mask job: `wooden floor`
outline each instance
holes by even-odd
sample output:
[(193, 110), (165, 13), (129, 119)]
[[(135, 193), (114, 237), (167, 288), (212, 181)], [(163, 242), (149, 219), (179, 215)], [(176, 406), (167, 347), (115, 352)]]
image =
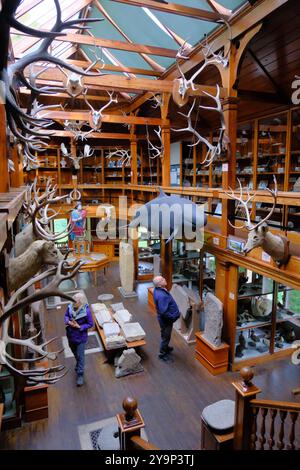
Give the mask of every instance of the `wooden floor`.
[[(86, 385), (80, 388), (75, 386), (74, 358), (65, 359), (63, 352), (60, 356), (60, 361), (70, 368), (69, 373), (58, 383), (49, 387), (49, 419), (24, 424), (22, 428), (2, 433), (0, 439), (0, 449), (68, 449), (81, 449), (77, 426), (112, 417), (122, 410), (122, 400), (130, 394), (138, 399), (139, 407), (146, 424), (146, 430), (149, 440), (158, 447), (165, 450), (199, 449), (200, 439), (200, 418), (202, 410), (205, 406), (215, 401), (226, 398), (234, 399), (234, 391), (231, 383), (240, 374), (229, 372), (215, 377), (211, 375), (194, 358), (194, 348), (187, 345), (177, 334), (173, 332), (174, 364), (162, 363), (157, 356), (159, 344), (159, 329), (155, 315), (147, 308), (147, 284), (139, 284), (138, 289), (139, 299), (122, 299), (117, 289), (119, 276), (117, 264), (112, 264), (105, 277), (101, 271), (98, 278), (98, 288), (92, 287), (87, 280), (86, 274), (80, 275), (79, 286), (84, 289), (91, 304), (95, 302), (99, 293), (114, 293), (114, 302), (121, 301), (141, 324), (147, 335), (147, 345), (141, 350), (144, 372), (133, 376), (116, 379), (113, 366), (106, 362), (104, 353), (95, 353), (86, 355)], [(274, 361), (256, 368), (255, 384), (262, 388), (261, 398), (275, 399), (289, 401), (296, 400), (291, 393), (291, 389), (300, 386), (300, 367), (292, 365), (288, 359)], [(48, 313), (46, 324), (47, 338), (65, 335), (63, 318), (64, 310), (56, 310)]]

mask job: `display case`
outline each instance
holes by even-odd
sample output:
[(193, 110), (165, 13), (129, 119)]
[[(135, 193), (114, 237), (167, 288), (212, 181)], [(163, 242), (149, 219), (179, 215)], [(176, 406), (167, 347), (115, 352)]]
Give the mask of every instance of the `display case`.
[(265, 356), (272, 355), (291, 348), (292, 342), (300, 338), (300, 292), (283, 285), (246, 269), (238, 267), (238, 289), (237, 312), (235, 336), (234, 363), (246, 361), (254, 364), (259, 361)]
[(160, 274), (160, 240), (155, 238), (149, 238), (147, 230), (143, 227), (139, 227), (138, 230), (139, 234), (138, 245), (138, 279), (143, 280), (152, 279), (156, 275)]
[(187, 243), (177, 240), (173, 240), (173, 274), (172, 279), (173, 283), (182, 283), (186, 284), (190, 288), (196, 287), (198, 291), (200, 282), (200, 271), (201, 255), (200, 250), (195, 243)]
[[(288, 175), (288, 179), (287, 190), (290, 191), (296, 192), (300, 194), (300, 110), (296, 109), (291, 111), (291, 142), (290, 161), (290, 165)], [(288, 218), (289, 226), (294, 230), (300, 232), (300, 211), (299, 207), (295, 206), (288, 206)]]
[(253, 189), (254, 161), (254, 122), (246, 122), (248, 123), (239, 124), (237, 131), (236, 156), (236, 174), (237, 178), (241, 181), (242, 186), (247, 186), (251, 189)]

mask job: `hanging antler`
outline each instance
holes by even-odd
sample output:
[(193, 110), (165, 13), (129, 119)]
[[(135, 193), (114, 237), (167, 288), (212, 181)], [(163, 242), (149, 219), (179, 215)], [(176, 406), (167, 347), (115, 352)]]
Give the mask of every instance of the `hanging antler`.
[[(181, 79), (174, 79), (173, 94), (173, 99), (177, 105), (181, 107), (187, 103), (188, 99), (188, 92), (191, 88), (194, 92), (197, 89), (194, 82), (197, 78), (203, 71), (207, 67), (214, 64), (221, 65), (225, 68), (228, 66), (228, 58), (223, 55), (220, 51), (217, 55), (213, 51), (213, 45), (209, 45), (207, 40), (207, 36), (205, 36), (205, 40), (201, 47), (203, 47), (202, 51), (204, 56), (204, 61), (197, 71), (192, 75), (190, 79), (186, 79), (186, 78), (180, 66), (179, 59), (188, 60), (189, 56), (186, 54), (189, 49), (185, 43), (178, 51), (176, 58), (176, 65), (179, 72)], [(230, 26), (225, 22), (228, 27)]]
[(93, 155), (94, 152), (89, 145), (85, 145), (84, 148), (84, 152), (82, 153), (77, 157), (76, 153), (74, 156), (70, 151), (69, 153), (64, 143), (61, 144), (61, 149), (64, 157), (69, 158), (72, 162), (75, 169), (80, 169), (80, 160), (87, 158)]
[[(47, 341), (40, 345), (36, 345), (33, 341), (38, 335), (27, 339), (22, 339), (12, 338), (8, 333), (9, 321), (12, 314), (17, 311), (37, 301), (52, 296), (58, 296), (73, 302), (73, 299), (58, 287), (64, 281), (73, 278), (80, 268), (83, 262), (79, 260), (73, 267), (69, 266), (66, 259), (58, 264), (57, 268), (52, 268), (34, 277), (16, 291), (11, 297), (9, 301), (3, 310), (3, 314), (0, 317), (0, 364), (15, 376), (24, 378), (27, 383), (44, 383), (51, 384), (57, 382), (67, 373), (67, 369), (63, 374), (57, 375), (57, 373), (63, 370), (64, 366), (60, 365), (52, 367), (33, 370), (23, 370), (17, 369), (13, 366), (12, 362), (38, 362), (43, 359), (55, 360), (57, 356), (62, 350), (51, 352), (47, 351), (46, 346), (53, 342), (56, 338)], [(21, 359), (13, 357), (6, 351), (9, 344), (14, 344), (27, 347), (39, 355), (36, 359)], [(44, 280), (50, 276), (54, 276), (50, 283), (41, 289), (24, 297), (23, 296), (26, 291), (37, 282)]]
[(161, 94), (153, 94), (152, 98), (149, 98), (148, 102), (149, 101), (153, 101), (154, 103), (154, 104), (150, 106), (155, 109), (163, 107), (162, 106), (162, 98)]
[(120, 149), (116, 149), (115, 151), (109, 152), (106, 156), (107, 159), (111, 159), (114, 156), (119, 156), (120, 158), (121, 159), (117, 161), (122, 163), (121, 164), (120, 166), (129, 166), (132, 158), (130, 154), (130, 150)]
[(107, 91), (107, 92), (109, 96), (109, 101), (101, 108), (97, 111), (93, 107), (89, 102), (86, 97), (88, 89), (84, 89), (86, 90), (83, 93), (85, 102), (89, 107), (91, 111), (90, 115), (89, 124), (93, 131), (98, 131), (99, 133), (102, 124), (103, 114), (104, 116), (103, 111), (110, 106), (111, 103), (118, 103), (118, 101), (117, 97), (113, 98), (114, 92), (111, 92)]
[(79, 140), (84, 141), (82, 140), (87, 140), (87, 138), (94, 130), (92, 129), (86, 132), (81, 130), (84, 125), (88, 125), (88, 122), (84, 121), (65, 120), (64, 123), (64, 129), (72, 133), (75, 141)]
[[(160, 146), (155, 146), (155, 145), (151, 143), (149, 136), (148, 129), (147, 132), (147, 138), (149, 153), (149, 158), (152, 159), (159, 158), (157, 157), (163, 158), (164, 152), (164, 147), (161, 134), (162, 130), (160, 126), (158, 130), (154, 129), (154, 131), (159, 139), (160, 143)], [(152, 151), (152, 155), (151, 153)]]
[(234, 228), (246, 228), (248, 232), (248, 237), (247, 242), (244, 248), (244, 253), (248, 253), (257, 247), (262, 247), (263, 250), (272, 257), (275, 262), (280, 266), (287, 263), (289, 259), (289, 240), (285, 237), (279, 235), (275, 235), (269, 232), (266, 222), (273, 216), (277, 202), (278, 191), (277, 186), (277, 181), (275, 176), (273, 176), (274, 185), (274, 189), (266, 188), (273, 199), (273, 205), (265, 218), (256, 223), (251, 223), (251, 216), (249, 210), (249, 204), (258, 193), (254, 193), (251, 197), (248, 186), (246, 189), (247, 197), (244, 199), (244, 192), (240, 181), (238, 178), (239, 189), (239, 193), (237, 196), (231, 188), (229, 193), (225, 192), (229, 197), (239, 202), (237, 208), (240, 206), (244, 209), (247, 221), (240, 226), (235, 226), (228, 220), (229, 224)]
[[(50, 54), (48, 50), (56, 36), (63, 34), (62, 31), (66, 29), (76, 29), (83, 30), (88, 28), (79, 24), (86, 23), (92, 23), (103, 19), (80, 18), (67, 21), (62, 21), (61, 7), (58, 0), (54, 0), (56, 11), (56, 21), (50, 32), (35, 31), (22, 25), (15, 20), (15, 13), (21, 1), (22, 0), (13, 0), (3, 5), (0, 15), (0, 24), (6, 25), (0, 33), (0, 42), (3, 46), (2, 58), (0, 56), (0, 78), (3, 82), (5, 87), (5, 104), (8, 124), (12, 133), (23, 142), (31, 142), (26, 134), (43, 136), (42, 132), (38, 133), (35, 128), (41, 129), (44, 123), (50, 120), (33, 118), (21, 110), (17, 103), (17, 99), (15, 91), (17, 80), (34, 93), (40, 93), (41, 90), (32, 85), (25, 77), (24, 72), (25, 68), (36, 62), (53, 63), (81, 75), (94, 75), (79, 69)], [(44, 38), (38, 48), (7, 67), (7, 58), (9, 35), (11, 26), (19, 28), (23, 31), (30, 30), (32, 35)]]

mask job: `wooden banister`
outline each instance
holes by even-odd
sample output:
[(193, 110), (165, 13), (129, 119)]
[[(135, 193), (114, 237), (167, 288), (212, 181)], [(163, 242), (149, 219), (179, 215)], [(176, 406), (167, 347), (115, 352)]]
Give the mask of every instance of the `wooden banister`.
[(133, 436), (132, 438), (131, 436), (131, 441), (135, 450), (144, 450), (148, 451), (153, 450), (161, 450), (155, 446), (142, 438), (138, 436)]
[(284, 411), (300, 413), (300, 403), (288, 402), (278, 401), (253, 399), (250, 403), (251, 407), (263, 408), (274, 409)]

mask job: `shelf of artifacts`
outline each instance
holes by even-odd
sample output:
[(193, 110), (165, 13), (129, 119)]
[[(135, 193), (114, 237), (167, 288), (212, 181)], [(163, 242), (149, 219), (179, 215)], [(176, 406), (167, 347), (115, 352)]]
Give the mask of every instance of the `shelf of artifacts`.
[[(260, 361), (260, 358), (264, 360), (271, 359), (274, 354), (278, 354), (285, 355), (291, 350), (293, 341), (300, 339), (300, 292), (285, 286), (273, 284), (273, 288), (266, 289), (267, 291), (263, 292), (262, 286), (257, 283), (247, 283), (242, 286), (243, 294), (239, 293), (238, 302), (237, 324), (236, 325), (234, 362), (239, 363), (244, 361), (255, 360)], [(276, 302), (272, 297), (277, 295)]]
[(155, 185), (160, 183), (161, 169), (157, 159), (151, 159), (147, 158), (145, 153), (141, 152), (140, 157), (140, 163), (138, 166), (138, 183), (146, 185)]
[(138, 247), (138, 280), (143, 281), (152, 279), (155, 272), (160, 272), (160, 239), (149, 239), (147, 231), (143, 227), (139, 227), (138, 230), (139, 234)]

